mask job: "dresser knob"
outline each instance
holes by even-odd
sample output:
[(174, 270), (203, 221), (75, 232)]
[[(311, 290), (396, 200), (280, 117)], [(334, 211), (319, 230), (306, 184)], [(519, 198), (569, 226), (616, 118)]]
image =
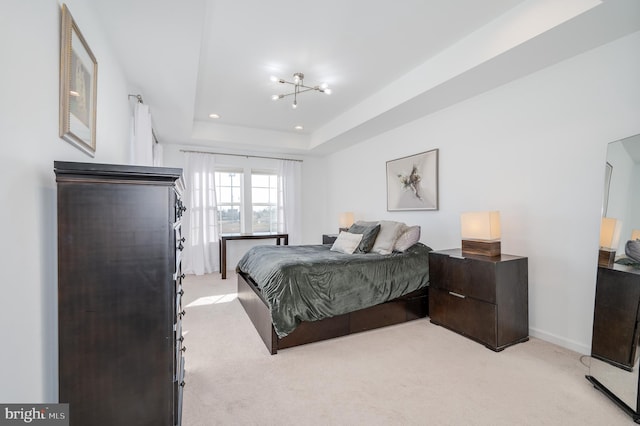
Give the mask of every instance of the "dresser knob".
[(182, 238), (178, 240), (181, 242), (185, 242), (186, 241), (186, 237), (182, 237)]
[(182, 310), (179, 314), (180, 318), (184, 317), (186, 315), (186, 311), (184, 310)]
[(186, 348), (187, 350), (186, 346), (184, 346), (180, 349), (182, 352), (186, 352)]
[(182, 280), (187, 276), (185, 274), (181, 274), (180, 277), (181, 281)]
[(178, 341), (183, 342), (184, 340), (184, 336), (181, 336), (178, 340)]
[(182, 251), (184, 248), (183, 244), (181, 242), (178, 247), (178, 250)]
[(185, 387), (186, 383), (185, 381), (182, 381), (180, 384), (181, 387)]
[(185, 295), (184, 294), (184, 290), (181, 290), (177, 293), (181, 296)]

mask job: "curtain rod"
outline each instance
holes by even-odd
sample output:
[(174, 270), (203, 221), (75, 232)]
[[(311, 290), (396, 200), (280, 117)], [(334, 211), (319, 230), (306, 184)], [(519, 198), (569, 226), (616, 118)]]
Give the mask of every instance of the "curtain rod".
[(265, 159), (284, 160), (300, 162), (303, 162), (303, 160), (297, 159), (283, 158), (279, 157), (261, 156), (241, 154), (233, 154), (217, 152), (204, 151), (188, 150), (180, 150), (180, 152), (189, 153), (197, 153), (217, 155), (221, 155), (236, 156), (248, 158), (260, 158)]

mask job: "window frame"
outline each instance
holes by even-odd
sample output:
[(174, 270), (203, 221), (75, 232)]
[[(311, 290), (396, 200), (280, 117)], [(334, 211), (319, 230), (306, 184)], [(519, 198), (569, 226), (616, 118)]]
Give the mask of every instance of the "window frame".
[[(232, 202), (219, 203), (220, 197), (219, 191), (222, 187), (219, 183), (219, 178), (215, 176), (216, 198), (216, 216), (218, 229), (221, 234), (230, 233), (223, 231), (220, 210), (220, 206), (234, 206), (238, 205), (239, 216), (240, 233), (265, 232), (277, 232), (278, 224), (278, 184), (280, 177), (276, 169), (263, 167), (259, 168), (231, 166), (216, 167), (215, 174), (234, 173), (241, 176), (240, 185), (240, 200), (239, 205)], [(257, 206), (273, 207), (275, 217), (271, 218), (268, 231), (254, 231), (253, 228), (253, 175), (265, 175), (275, 177), (275, 200), (271, 203), (258, 203)]]

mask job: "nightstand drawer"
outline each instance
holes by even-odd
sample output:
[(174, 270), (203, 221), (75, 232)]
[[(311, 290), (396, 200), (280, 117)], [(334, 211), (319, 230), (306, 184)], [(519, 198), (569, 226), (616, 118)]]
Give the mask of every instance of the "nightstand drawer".
[(464, 296), (470, 297), (492, 303), (496, 303), (496, 295), (495, 274), (496, 266), (494, 262), (478, 262), (470, 258), (450, 256), (445, 254), (432, 253), (429, 257), (430, 277), (430, 286), (457, 293)]
[(429, 287), (429, 314), (432, 322), (444, 326), (493, 348), (497, 348), (497, 309), (496, 305), (460, 295), (446, 290)]

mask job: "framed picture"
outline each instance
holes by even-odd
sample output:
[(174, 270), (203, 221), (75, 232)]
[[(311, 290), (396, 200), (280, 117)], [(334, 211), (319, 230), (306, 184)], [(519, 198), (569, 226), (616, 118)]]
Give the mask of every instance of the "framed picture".
[(93, 157), (96, 149), (96, 115), (97, 81), (97, 61), (75, 22), (67, 6), (62, 4), (61, 32), (60, 69), (60, 99), (59, 136)]
[(602, 217), (606, 217), (608, 208), (609, 195), (611, 178), (612, 174), (613, 166), (608, 162), (606, 162), (605, 177), (604, 191), (603, 202), (602, 213)]
[(438, 149), (428, 151), (386, 162), (387, 184), (387, 211), (418, 210), (438, 210)]

